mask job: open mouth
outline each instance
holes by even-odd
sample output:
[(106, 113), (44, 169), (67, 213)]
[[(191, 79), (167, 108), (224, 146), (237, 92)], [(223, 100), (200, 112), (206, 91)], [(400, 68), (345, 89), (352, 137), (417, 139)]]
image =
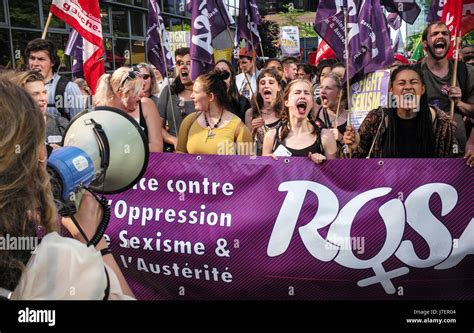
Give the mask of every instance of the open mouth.
[(327, 96), (322, 94), (320, 95), (321, 101), (322, 103), (326, 103), (328, 100)]
[(184, 77), (182, 78), (187, 77), (189, 76), (189, 72), (187, 71), (181, 71), (181, 77)]
[(270, 97), (272, 95), (272, 91), (270, 89), (266, 89), (263, 91), (263, 95), (266, 96)]
[(308, 104), (306, 100), (298, 100), (296, 105), (297, 107), (297, 109), (300, 114), (304, 114), (306, 111), (307, 106)]
[(442, 40), (438, 41), (436, 41), (434, 45), (434, 47), (436, 50), (443, 51), (445, 50), (447, 45), (445, 41), (444, 40), (440, 41)]

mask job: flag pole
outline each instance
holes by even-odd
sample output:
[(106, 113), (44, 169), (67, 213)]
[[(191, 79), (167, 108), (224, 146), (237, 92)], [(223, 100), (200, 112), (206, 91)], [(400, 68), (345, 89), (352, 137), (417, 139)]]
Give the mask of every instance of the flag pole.
[[(346, 84), (348, 105), (347, 106), (348, 110), (347, 115), (347, 125), (350, 126), (351, 124), (351, 117), (350, 96), (350, 83), (349, 62), (349, 56), (348, 37), (347, 16), (347, 9), (344, 9), (344, 15), (345, 37), (345, 44), (346, 62), (345, 60), (346, 66)], [(350, 147), (349, 152), (349, 158), (352, 158), (352, 150)]]
[[(257, 71), (257, 61), (256, 57), (257, 53), (254, 46), (253, 34), (251, 30), (250, 33), (251, 41), (253, 53), (254, 67), (255, 71), (255, 75)], [(244, 75), (247, 79), (248, 84), (249, 82), (249, 87), (252, 93), (252, 98), (254, 94), (251, 85), (248, 78), (247, 77), (247, 76), (244, 72)], [(259, 105), (258, 107), (258, 103), (255, 103), (256, 106), (259, 114), (261, 117), (261, 111)], [(257, 83), (257, 91), (258, 89), (258, 81)], [(265, 133), (266, 131), (266, 126), (265, 128)]]
[[(454, 65), (453, 74), (451, 85), (453, 87), (457, 85), (457, 73), (459, 54), (459, 45), (461, 37), (461, 30), (459, 30), (459, 36), (456, 30), (456, 36), (455, 49), (454, 53), (455, 57)], [(454, 118), (454, 111), (455, 105), (453, 100), (451, 100), (450, 105), (450, 119), (453, 120)]]
[(45, 25), (43, 33), (41, 39), (46, 39), (47, 34), (49, 27), (50, 24), (52, 19), (52, 14), (50, 11), (49, 13), (46, 24)]
[(338, 119), (340, 111), (340, 107), (342, 102), (342, 88), (341, 90), (338, 102), (336, 114), (335, 121), (334, 129), (337, 129), (338, 127)]
[(178, 137), (179, 128), (177, 128), (176, 118), (174, 110), (174, 108), (172, 100), (171, 83), (168, 76), (168, 72), (166, 67), (167, 63), (166, 59), (166, 55), (164, 51), (163, 41), (163, 37), (160, 29), (157, 29), (158, 35), (159, 33), (161, 43), (160, 44), (163, 57), (164, 65), (166, 73), (166, 77), (168, 81), (167, 86), (171, 102), (170, 104), (171, 106), (173, 121), (176, 133), (176, 137)]

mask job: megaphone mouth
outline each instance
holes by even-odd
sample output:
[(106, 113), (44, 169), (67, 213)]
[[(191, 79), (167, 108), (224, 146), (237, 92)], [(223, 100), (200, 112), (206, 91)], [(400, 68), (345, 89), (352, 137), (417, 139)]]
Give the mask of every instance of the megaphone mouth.
[[(94, 192), (105, 194), (115, 194), (125, 191), (133, 186), (141, 179), (147, 168), (149, 151), (148, 140), (144, 132), (136, 120), (126, 113), (116, 108), (105, 106), (98, 106), (93, 112), (84, 111), (76, 115), (71, 121), (66, 129), (63, 139), (62, 145), (82, 146), (85, 151), (93, 151), (96, 155), (100, 155), (100, 165), (96, 169), (96, 176), (89, 186)], [(80, 132), (88, 126), (94, 134), (94, 138), (83, 139)], [(127, 153), (122, 151), (122, 146), (130, 145), (129, 149), (133, 151), (129, 157), (123, 159), (123, 163), (121, 157)], [(120, 115), (121, 117), (113, 117), (114, 113)], [(123, 117), (128, 120), (123, 122), (120, 118)], [(131, 141), (127, 145), (127, 137)], [(118, 155), (117, 151), (123, 153)]]

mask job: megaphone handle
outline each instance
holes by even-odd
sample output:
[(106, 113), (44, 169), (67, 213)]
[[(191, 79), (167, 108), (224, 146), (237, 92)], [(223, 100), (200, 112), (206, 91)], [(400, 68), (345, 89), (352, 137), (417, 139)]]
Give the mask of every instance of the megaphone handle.
[(87, 246), (93, 245), (95, 248), (100, 241), (104, 235), (110, 220), (111, 216), (111, 211), (109, 206), (105, 197), (100, 198), (94, 193), (87, 188), (85, 188), (88, 192), (92, 194), (94, 198), (95, 198), (102, 208), (102, 212), (103, 212), (101, 220), (93, 237), (89, 240), (86, 235), (79, 223), (76, 219), (73, 214), (69, 215), (74, 224), (79, 231), (86, 242)]
[(94, 195), (101, 205), (103, 209), (103, 215), (101, 221), (98, 226), (96, 232), (92, 238), (90, 242), (95, 246), (97, 245), (104, 235), (109, 223), (111, 216), (111, 212), (110, 207), (107, 202), (107, 199), (103, 196), (100, 200), (94, 193), (90, 192)]

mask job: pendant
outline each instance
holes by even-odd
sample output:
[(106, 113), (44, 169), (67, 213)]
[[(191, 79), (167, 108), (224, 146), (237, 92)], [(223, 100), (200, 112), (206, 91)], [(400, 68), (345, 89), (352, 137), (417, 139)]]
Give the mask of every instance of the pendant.
[(211, 139), (215, 137), (215, 135), (212, 130), (213, 129), (209, 129), (208, 132), (207, 138)]

